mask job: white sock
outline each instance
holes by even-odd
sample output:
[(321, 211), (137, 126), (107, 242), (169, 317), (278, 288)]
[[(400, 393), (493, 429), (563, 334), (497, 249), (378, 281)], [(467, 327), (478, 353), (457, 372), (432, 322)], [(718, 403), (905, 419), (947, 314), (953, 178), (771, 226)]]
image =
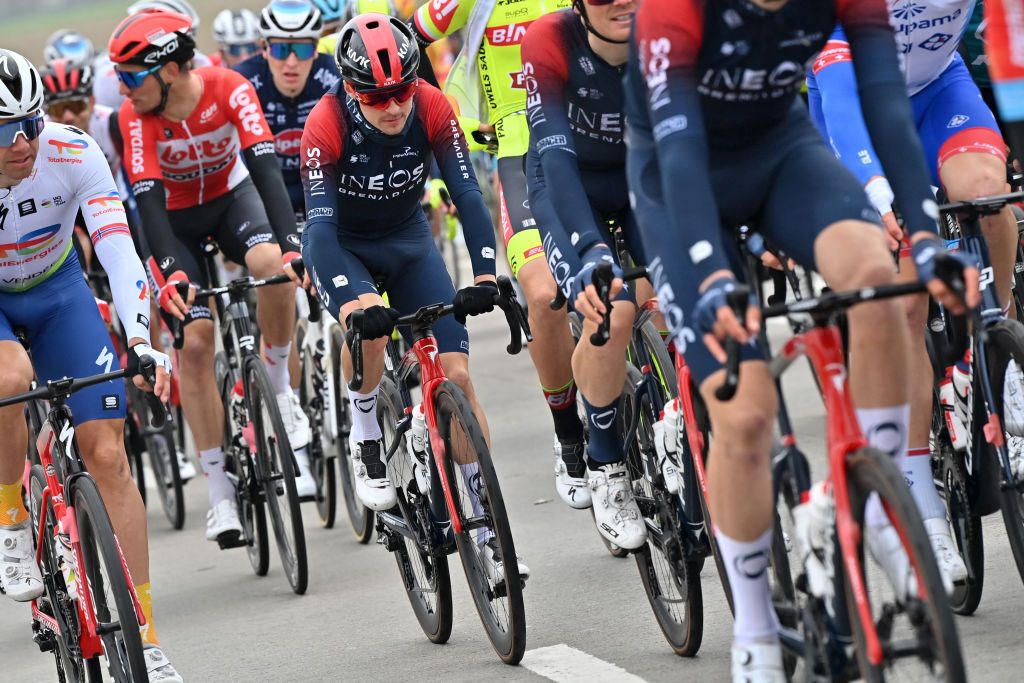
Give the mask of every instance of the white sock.
[(207, 480), (209, 503), (211, 508), (222, 501), (233, 498), (235, 493), (234, 487), (227, 475), (225, 469), (222, 448), (216, 447), (211, 449), (200, 451), (199, 456), (201, 467)]
[(292, 344), (291, 340), (283, 346), (271, 346), (268, 342), (265, 346), (264, 362), (272, 385), (276, 394), (280, 394), (291, 389), (288, 362)]
[(716, 528), (715, 535), (728, 576), (732, 592), (734, 611), (734, 643), (741, 646), (757, 642), (774, 642), (778, 636), (779, 623), (772, 604), (768, 576), (772, 537), (771, 528), (754, 541), (740, 541), (730, 538)]
[[(459, 466), (468, 489), (468, 493), (474, 517), (481, 517), (486, 514), (479, 493), (479, 488), (483, 487), (483, 482), (479, 475), (479, 464), (475, 463), (463, 464)], [(494, 534), (490, 528), (482, 527), (477, 530), (476, 537), (477, 544), (481, 545), (487, 542)]]
[(376, 415), (377, 399), (379, 388), (379, 383), (373, 390), (365, 394), (349, 390), (349, 395), (352, 408), (352, 431), (353, 439), (357, 443), (369, 440), (381, 439), (382, 433)]
[(946, 518), (946, 508), (935, 487), (931, 464), (930, 447), (908, 449), (901, 467), (902, 471), (923, 519)]
[[(881, 408), (857, 409), (856, 414), (862, 430), (870, 446), (890, 456), (898, 467), (902, 467), (903, 463), (906, 458), (907, 439), (910, 411), (909, 403), (898, 406)], [(890, 523), (877, 495), (872, 494), (865, 506), (865, 521), (868, 526), (878, 528)]]
[(310, 465), (307, 447), (304, 446), (294, 450), (294, 454), (298, 467), (297, 476), (302, 476), (306, 474), (311, 474), (310, 469)]

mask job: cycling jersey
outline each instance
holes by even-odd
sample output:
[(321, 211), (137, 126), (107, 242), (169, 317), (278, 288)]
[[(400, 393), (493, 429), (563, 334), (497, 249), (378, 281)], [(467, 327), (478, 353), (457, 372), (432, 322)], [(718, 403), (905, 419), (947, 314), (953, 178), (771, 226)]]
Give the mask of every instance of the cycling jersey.
[(894, 28), (910, 95), (919, 92), (947, 69), (956, 55), (957, 47), (971, 17), (976, 0), (887, 0), (891, 23)]
[(1014, 145), (1018, 152), (1024, 145), (1024, 101), (1024, 4), (1019, 0), (988, 0), (986, 5), (988, 24), (987, 36), (990, 60), (990, 70), (993, 81), (993, 87), (1002, 117), (1013, 124), (1015, 136)]
[(110, 279), (116, 309), (128, 337), (149, 338), (149, 289), (133, 245), (124, 210), (106, 161), (95, 140), (80, 129), (49, 122), (40, 137), (38, 157), (31, 175), (11, 188), (0, 190), (0, 292), (27, 292), (56, 273), (72, 251), (73, 230), (77, 213), (81, 210), (94, 248)]
[(293, 210), (298, 214), (304, 211), (302, 188), (299, 172), (300, 161), (299, 156), (302, 131), (310, 112), (321, 97), (341, 79), (333, 57), (317, 55), (303, 89), (296, 97), (287, 97), (280, 93), (274, 84), (268, 62), (262, 54), (258, 54), (233, 67), (249, 80), (258, 96), (267, 120), (274, 135), (276, 151)]
[(936, 229), (928, 176), (913, 126), (886, 6), (882, 0), (791, 0), (776, 11), (763, 10), (747, 0), (723, 0), (712, 4), (697, 0), (646, 0), (638, 10), (634, 35), (634, 55), (627, 68), (628, 174), (645, 246), (650, 253), (671, 256), (652, 258), (650, 267), (661, 304), (675, 336), (678, 349), (701, 360), (694, 372), (701, 380), (720, 366), (687, 326), (701, 285), (714, 272), (733, 269), (726, 229), (753, 220), (764, 234), (806, 267), (814, 264), (813, 244), (822, 230), (840, 220), (872, 220), (875, 215), (856, 179), (839, 164), (824, 145), (797, 98), (807, 62), (822, 48), (837, 22), (845, 28), (854, 57), (866, 121), (891, 178), (910, 232)]
[[(488, 122), (496, 128), (499, 156), (522, 156), (527, 150), (529, 134), (525, 119), (520, 115), (526, 110), (526, 92), (523, 77), (520, 44), (529, 25), (544, 14), (571, 6), (571, 0), (494, 0), (494, 8), (484, 26), (468, 26), (477, 0), (431, 0), (418, 9), (413, 18), (412, 24), (421, 42), (430, 43), (466, 27), (468, 38), (473, 35), (474, 29), (482, 31), (474, 69), (462, 69), (455, 65), (449, 73), (447, 91), (450, 86), (460, 87), (481, 103)], [(479, 84), (463, 82), (477, 71)], [(463, 113), (469, 115), (470, 107), (463, 107)]]
[(225, 194), (250, 175), (240, 156), (240, 151), (265, 142), (269, 151), (273, 135), (265, 119), (256, 93), (251, 84), (238, 72), (218, 67), (205, 67), (192, 72), (203, 82), (203, 91), (198, 104), (186, 121), (178, 122), (149, 114), (136, 114), (128, 100), (122, 104), (119, 114), (119, 124), (122, 136), (127, 141), (125, 167), (132, 186), (148, 180), (162, 180), (167, 193), (167, 208), (172, 211), (198, 205)]

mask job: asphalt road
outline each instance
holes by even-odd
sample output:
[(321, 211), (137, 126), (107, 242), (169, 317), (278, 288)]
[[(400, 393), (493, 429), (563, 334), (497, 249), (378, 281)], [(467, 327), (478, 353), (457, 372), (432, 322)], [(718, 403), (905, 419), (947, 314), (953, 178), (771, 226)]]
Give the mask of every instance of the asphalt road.
[[(728, 678), (731, 619), (712, 561), (703, 571), (705, 626), (702, 650), (695, 659), (676, 658), (665, 643), (648, 606), (633, 559), (615, 559), (605, 552), (587, 511), (573, 511), (557, 500), (553, 485), (550, 421), (527, 355), (505, 356), (506, 331), (499, 313), (472, 322), (472, 373), (491, 424), (494, 452), (516, 543), (533, 572), (525, 593), (528, 627), (527, 655), (520, 667), (503, 666), (490, 648), (469, 597), (458, 559), (451, 557), (456, 618), (450, 643), (433, 646), (421, 633), (400, 584), (394, 561), (382, 547), (355, 543), (342, 507), (335, 530), (323, 530), (310, 503), (305, 510), (311, 581), (306, 596), (292, 595), (272, 549), (271, 571), (265, 579), (253, 576), (243, 550), (221, 551), (203, 539), (206, 493), (202, 479), (188, 484), (188, 517), (184, 531), (172, 531), (158, 508), (150, 505), (149, 520), (156, 623), (167, 654), (188, 681), (539, 680), (573, 681), (678, 680), (722, 681)], [(1024, 594), (1005, 537), (1000, 514), (985, 519), (986, 581), (984, 596), (976, 616), (957, 619), (971, 681), (1022, 680), (1014, 663), (1021, 652)], [(28, 607), (0, 601), (0, 651), (3, 655), (3, 681), (55, 681), (51, 655), (39, 653), (31, 640)], [(785, 389), (798, 434), (807, 453), (822, 453), (822, 410), (809, 376), (799, 364), (788, 377)], [(820, 454), (813, 465), (821, 473)]]

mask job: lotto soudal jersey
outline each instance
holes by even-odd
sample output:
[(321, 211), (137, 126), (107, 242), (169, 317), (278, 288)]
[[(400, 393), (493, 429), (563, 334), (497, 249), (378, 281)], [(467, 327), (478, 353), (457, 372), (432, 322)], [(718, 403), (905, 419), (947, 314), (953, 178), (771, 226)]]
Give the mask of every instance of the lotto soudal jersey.
[(203, 91), (198, 104), (185, 122), (177, 122), (158, 115), (134, 113), (130, 99), (123, 102), (119, 114), (119, 125), (125, 144), (124, 166), (132, 186), (147, 180), (162, 180), (167, 194), (167, 210), (178, 210), (203, 204), (232, 190), (249, 175), (240, 155), (241, 150), (266, 142), (269, 152), (274, 138), (251, 83), (239, 73), (225, 68), (210, 66), (192, 72), (202, 80)]
[(274, 137), (276, 153), (281, 165), (283, 176), (294, 208), (298, 213), (303, 210), (301, 181), (299, 177), (300, 155), (300, 145), (303, 128), (314, 106), (340, 79), (336, 64), (332, 56), (321, 54), (315, 59), (303, 90), (294, 97), (288, 97), (280, 93), (273, 81), (268, 62), (263, 54), (249, 58), (233, 68), (247, 78), (255, 89)]

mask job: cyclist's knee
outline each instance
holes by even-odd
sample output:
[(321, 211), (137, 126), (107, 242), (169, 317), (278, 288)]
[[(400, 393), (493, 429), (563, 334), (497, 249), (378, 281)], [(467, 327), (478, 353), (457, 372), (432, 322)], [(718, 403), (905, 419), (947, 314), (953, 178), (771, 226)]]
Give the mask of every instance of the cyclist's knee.
[(556, 295), (556, 284), (544, 260), (539, 258), (531, 261), (520, 267), (517, 277), (527, 299), (528, 307), (532, 311), (536, 308), (542, 308), (546, 310), (550, 310), (549, 304)]
[(90, 452), (83, 454), (90, 472), (98, 479), (104, 481), (120, 481), (124, 480), (131, 481), (131, 474), (123, 441), (115, 438), (104, 438), (97, 441), (91, 448)]
[(5, 353), (0, 356), (0, 395), (5, 396), (27, 391), (30, 387), (34, 375), (30, 361), (27, 355), (17, 342), (10, 342), (3, 345), (5, 347), (10, 347), (10, 353), (6, 352), (8, 348), (4, 348)]
[(456, 384), (470, 398), (474, 396), (475, 392), (471, 378), (467, 367), (457, 365), (449, 370), (445, 370), (447, 378)]
[(281, 260), (281, 250), (278, 244), (271, 243), (265, 243), (254, 246), (245, 253), (246, 266), (255, 278), (269, 277), (278, 273), (283, 272)]
[(203, 367), (209, 364), (213, 356), (214, 348), (214, 329), (212, 321), (200, 320), (188, 324), (184, 330), (185, 339), (183, 347), (178, 354), (184, 370)]
[(383, 356), (386, 350), (389, 337), (383, 337), (375, 339), (362, 341), (364, 358), (377, 358)]
[(951, 201), (962, 201), (1001, 194), (1006, 191), (1006, 166), (998, 157), (976, 154), (954, 156), (944, 165), (940, 172), (945, 190)]
[(753, 401), (746, 401), (734, 405), (714, 416), (713, 423), (714, 440), (722, 446), (721, 452), (732, 461), (740, 461), (752, 466), (760, 466), (767, 460), (773, 426), (774, 412), (771, 408)]

